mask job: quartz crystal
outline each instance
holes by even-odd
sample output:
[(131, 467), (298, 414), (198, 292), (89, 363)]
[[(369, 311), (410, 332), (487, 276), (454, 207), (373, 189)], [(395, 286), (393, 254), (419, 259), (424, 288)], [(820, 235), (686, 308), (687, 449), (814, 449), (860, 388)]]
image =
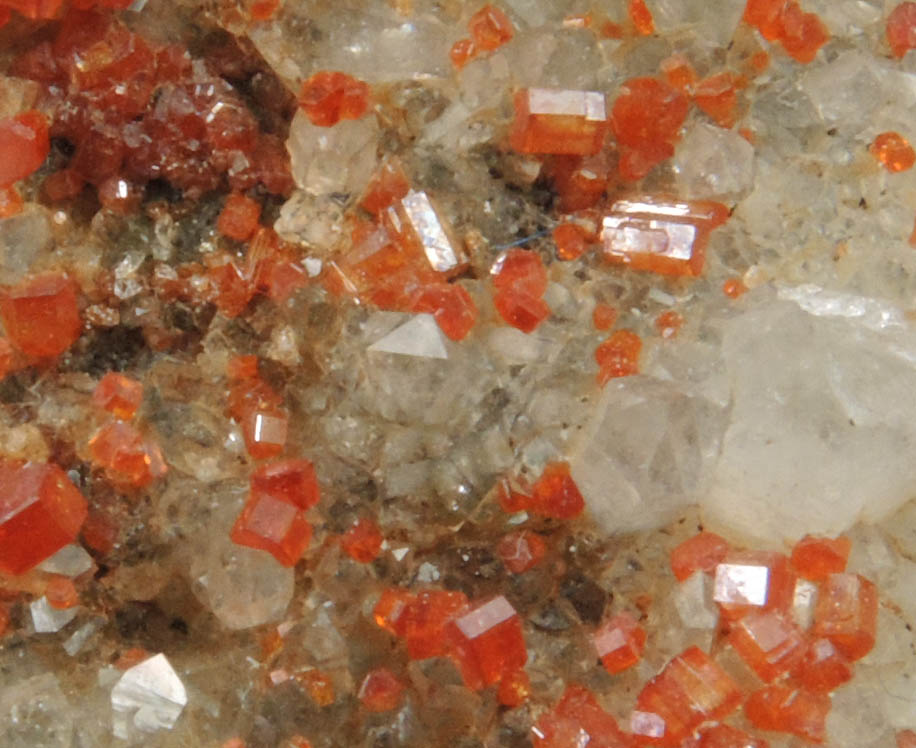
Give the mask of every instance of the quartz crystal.
[(172, 729), (188, 702), (186, 689), (164, 654), (158, 654), (130, 668), (118, 680), (111, 692), (111, 703), (114, 714), (114, 734), (126, 740), (134, 728), (143, 732), (151, 732), (162, 729)]

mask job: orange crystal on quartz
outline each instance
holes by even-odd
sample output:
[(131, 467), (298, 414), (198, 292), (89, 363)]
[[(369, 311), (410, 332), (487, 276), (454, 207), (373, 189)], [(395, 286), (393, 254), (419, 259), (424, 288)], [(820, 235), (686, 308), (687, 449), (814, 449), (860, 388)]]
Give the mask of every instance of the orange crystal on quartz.
[(239, 382), (234, 385), (230, 392), (228, 407), (229, 414), (240, 424), (248, 453), (257, 460), (279, 455), (285, 447), (288, 430), (288, 414), (282, 406), (282, 398), (265, 382), (258, 379)]
[(532, 729), (532, 737), (535, 748), (580, 748), (586, 745), (590, 748), (630, 748), (632, 742), (620, 729), (613, 717), (602, 709), (592, 692), (579, 684), (569, 684), (561, 699), (552, 709), (541, 716)]
[(509, 137), (511, 148), (522, 153), (561, 154), (582, 155), (596, 154), (601, 148), (607, 127), (607, 118), (605, 96), (599, 92), (562, 89), (527, 88), (518, 91), (514, 98), (515, 115)]
[(456, 662), (467, 686), (476, 689), (499, 683), (505, 675), (512, 673), (523, 667), (527, 660), (527, 652), (522, 631), (521, 620), (512, 605), (501, 595), (486, 602), (477, 605), (454, 618), (446, 627), (446, 634), (449, 641), (449, 654)]
[(533, 513), (546, 517), (556, 519), (569, 519), (579, 516), (584, 509), (584, 499), (571, 475), (568, 463), (557, 461), (546, 464), (541, 475), (532, 487), (532, 495), (529, 508)]
[(794, 569), (803, 577), (813, 580), (822, 580), (830, 574), (844, 572), (851, 547), (851, 540), (845, 536), (841, 536), (835, 539), (806, 535), (792, 548), (791, 559)]
[(786, 614), (791, 608), (795, 592), (796, 576), (792, 570), (788, 558), (783, 554), (775, 552), (743, 551), (728, 552), (723, 562), (716, 565), (713, 597), (725, 618), (735, 620), (756, 610), (777, 610)]
[(546, 551), (546, 545), (542, 537), (537, 533), (526, 530), (522, 530), (505, 534), (497, 544), (496, 551), (506, 568), (513, 574), (520, 574), (534, 567), (542, 561)]
[(259, 466), (253, 473), (250, 480), (251, 492), (265, 493), (303, 509), (307, 509), (317, 504), (320, 499), (320, 491), (314, 467), (310, 461), (297, 458), (276, 461)]
[(383, 537), (377, 525), (371, 519), (361, 518), (352, 524), (341, 537), (341, 546), (346, 554), (356, 561), (362, 563), (368, 563), (374, 560), (378, 555), (383, 541)]
[(646, 632), (629, 613), (623, 612), (613, 617), (600, 626), (592, 637), (592, 643), (603, 666), (610, 674), (615, 674), (635, 665), (641, 657), (647, 638)]
[(888, 131), (878, 135), (869, 148), (870, 153), (890, 172), (894, 173), (911, 169), (916, 161), (916, 152), (905, 137), (894, 131)]
[(794, 680), (809, 691), (828, 692), (849, 681), (853, 676), (852, 666), (849, 662), (827, 638), (819, 638), (809, 642), (803, 659), (793, 673)]
[(87, 515), (87, 501), (57, 465), (30, 462), (22, 464), (0, 459), (0, 572), (15, 575), (24, 573), (68, 544), (74, 541)]
[(238, 241), (245, 241), (251, 238), (258, 226), (261, 208), (258, 202), (242, 194), (234, 193), (229, 195), (217, 220), (217, 230), (222, 235)]
[(683, 317), (678, 313), (672, 310), (667, 310), (659, 315), (654, 322), (655, 327), (662, 338), (672, 338), (676, 336), (684, 322)]
[(93, 436), (89, 443), (89, 450), (92, 462), (96, 466), (104, 469), (109, 479), (120, 486), (141, 488), (166, 474), (167, 467), (157, 444), (147, 439), (132, 425), (116, 420), (105, 425)]
[(541, 297), (547, 289), (547, 273), (540, 256), (535, 252), (518, 249), (511, 249), (496, 262), (491, 272), (493, 284), (496, 289), (494, 304), (501, 317), (509, 324), (527, 333), (532, 332), (550, 313), (550, 309)]
[(583, 229), (575, 223), (567, 222), (559, 225), (553, 230), (552, 235), (557, 248), (557, 257), (562, 260), (573, 260), (579, 258), (586, 251), (586, 235)]
[(462, 592), (445, 590), (426, 590), (421, 592), (408, 602), (403, 612), (394, 625), (399, 630), (403, 630), (410, 659), (421, 659), (444, 655), (448, 649), (444, 636), (444, 631), (448, 622), (467, 607), (468, 599)]
[(359, 688), (357, 696), (364, 708), (371, 712), (381, 712), (390, 711), (399, 707), (403, 699), (405, 685), (388, 668), (377, 668), (367, 673)]
[(646, 5), (644, 0), (630, 0), (628, 4), (628, 13), (633, 24), (639, 34), (644, 36), (653, 34), (655, 32), (654, 21), (651, 12)]
[(709, 201), (682, 201), (653, 197), (617, 200), (603, 219), (601, 236), (606, 260), (615, 264), (624, 264), (635, 270), (649, 271), (667, 275), (684, 276), (697, 276), (701, 274), (705, 260), (705, 248), (711, 231), (726, 221), (729, 215), (728, 208), (720, 203)]
[(312, 529), (302, 509), (280, 495), (264, 491), (252, 490), (246, 503), (230, 531), (230, 537), (234, 543), (270, 552), (283, 566), (294, 566), (308, 546), (312, 533)]
[(717, 565), (724, 560), (729, 550), (729, 545), (725, 539), (713, 532), (703, 531), (681, 543), (673, 549), (670, 555), (670, 562), (672, 570), (677, 580), (683, 582), (698, 570), (708, 573), (713, 573)]
[(916, 48), (916, 2), (903, 2), (896, 6), (889, 15), (886, 24), (886, 36), (894, 58), (901, 58), (911, 49)]
[(638, 361), (642, 345), (642, 341), (636, 334), (629, 330), (623, 329), (615, 332), (596, 349), (594, 356), (599, 366), (598, 382), (603, 385), (613, 378), (633, 375), (638, 373)]
[(717, 725), (707, 728), (702, 728), (696, 745), (690, 744), (690, 748), (768, 748), (768, 742), (755, 737), (739, 729), (726, 725)]
[(703, 722), (722, 719), (737, 708), (742, 698), (741, 690), (726, 672), (705, 653), (697, 647), (690, 647), (668, 663), (660, 673), (647, 683), (637, 698), (637, 707), (640, 711), (657, 715), (664, 722), (664, 732), (651, 742), (664, 746), (676, 746)]
[(502, 10), (492, 5), (487, 5), (475, 12), (469, 21), (468, 26), (473, 42), (480, 51), (493, 51), (511, 40), (514, 34), (514, 29), (511, 21)]
[(78, 593), (72, 580), (66, 577), (55, 575), (49, 580), (45, 590), (45, 596), (49, 604), (53, 607), (59, 609), (65, 609), (73, 607), (77, 605), (79, 601)]
[(722, 128), (731, 128), (736, 122), (737, 90), (741, 83), (739, 76), (729, 72), (723, 72), (708, 77), (696, 84), (693, 93), (693, 102), (717, 124)]
[(592, 321), (593, 325), (597, 330), (606, 331), (612, 328), (616, 321), (618, 316), (617, 311), (613, 306), (607, 304), (597, 303), (592, 314)]
[(100, 380), (93, 393), (91, 401), (94, 406), (114, 414), (118, 419), (127, 420), (133, 417), (142, 402), (143, 394), (143, 386), (140, 382), (115, 372), (109, 372)]
[(748, 0), (744, 14), (744, 21), (758, 29), (763, 37), (770, 41), (779, 41), (788, 54), (798, 62), (808, 63), (813, 60), (817, 52), (830, 38), (829, 32), (816, 14), (803, 12), (798, 3), (794, 0)]
[(457, 41), (452, 45), (449, 54), (451, 62), (456, 69), (460, 69), (477, 56), (478, 50), (473, 40), (465, 38)]
[(478, 310), (468, 291), (462, 285), (445, 283), (432, 283), (418, 290), (411, 303), (411, 311), (431, 313), (441, 330), (451, 339), (457, 341), (463, 340), (470, 332), (476, 322)]
[(27, 279), (15, 286), (0, 290), (0, 315), (9, 340), (14, 346), (27, 355), (39, 358), (55, 357), (67, 350), (80, 335), (82, 326), (78, 308), (75, 284), (64, 274), (49, 273)]
[(31, 110), (6, 119), (0, 119), (0, 188), (5, 188), (30, 175), (42, 165), (50, 149), (49, 130), (46, 118), (41, 112)]
[(764, 687), (750, 695), (744, 707), (746, 716), (753, 726), (761, 729), (788, 733), (816, 743), (824, 742), (826, 735), (826, 720), (831, 704), (829, 696), (823, 693), (813, 693), (805, 690), (777, 684)]
[(739, 620), (732, 629), (729, 635), (729, 641), (737, 653), (757, 674), (764, 682), (771, 682), (792, 670), (800, 663), (805, 654), (806, 646), (804, 635), (798, 627), (779, 612), (771, 610), (764, 610), (750, 613)]
[(299, 95), (299, 105), (315, 126), (329, 127), (344, 119), (359, 119), (367, 112), (370, 98), (369, 86), (364, 82), (342, 72), (332, 71), (319, 71), (304, 82)]
[(829, 575), (820, 586), (814, 617), (813, 631), (816, 636), (825, 637), (848, 659), (854, 661), (863, 657), (874, 647), (877, 624), (878, 600), (875, 585), (860, 575), (842, 573)]

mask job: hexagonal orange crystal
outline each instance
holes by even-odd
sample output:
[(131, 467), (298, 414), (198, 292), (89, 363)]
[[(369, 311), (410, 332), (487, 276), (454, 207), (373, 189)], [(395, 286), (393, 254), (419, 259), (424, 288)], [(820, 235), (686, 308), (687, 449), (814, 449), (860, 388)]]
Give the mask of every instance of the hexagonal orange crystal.
[(845, 574), (830, 574), (821, 585), (815, 610), (813, 631), (815, 635), (828, 638), (844, 656), (853, 661), (865, 656), (874, 646), (877, 626), (878, 597), (875, 585), (861, 575)]
[(629, 748), (631, 743), (628, 737), (621, 731), (613, 717), (602, 709), (592, 692), (579, 684), (570, 684), (557, 704), (537, 721), (532, 730), (533, 743), (536, 748), (569, 748), (587, 745), (601, 746), (601, 748)]
[(8, 338), (12, 344), (25, 354), (39, 358), (54, 357), (64, 352), (80, 336), (82, 325), (78, 308), (75, 284), (64, 274), (47, 273), (27, 279), (15, 286), (0, 290), (0, 313)]
[(581, 155), (596, 154), (601, 148), (607, 127), (605, 96), (601, 92), (561, 89), (525, 88), (517, 92), (514, 99), (515, 115), (509, 138), (511, 148), (522, 153), (559, 154)]

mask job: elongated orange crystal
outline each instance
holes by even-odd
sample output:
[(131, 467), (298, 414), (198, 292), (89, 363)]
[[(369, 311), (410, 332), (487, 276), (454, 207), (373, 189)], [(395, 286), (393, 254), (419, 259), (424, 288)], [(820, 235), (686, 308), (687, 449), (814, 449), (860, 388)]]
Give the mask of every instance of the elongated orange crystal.
[(701, 274), (705, 260), (705, 248), (711, 231), (728, 220), (729, 210), (724, 204), (708, 201), (683, 201), (658, 197), (648, 197), (640, 199), (617, 200), (603, 219), (601, 236), (606, 261), (626, 265), (635, 270), (648, 271), (666, 275), (697, 276)]
[(817, 635), (829, 639), (842, 654), (853, 661), (865, 656), (874, 646), (877, 626), (878, 599), (875, 585), (860, 575), (844, 574), (830, 574), (821, 586), (815, 611), (813, 632)]
[(911, 49), (916, 48), (916, 2), (902, 2), (891, 11), (886, 23), (886, 36), (894, 57), (901, 58)]
[(560, 89), (527, 88), (517, 92), (514, 98), (515, 116), (509, 138), (511, 147), (523, 153), (562, 154), (582, 155), (595, 154), (601, 149), (607, 125), (605, 97), (601, 92)]

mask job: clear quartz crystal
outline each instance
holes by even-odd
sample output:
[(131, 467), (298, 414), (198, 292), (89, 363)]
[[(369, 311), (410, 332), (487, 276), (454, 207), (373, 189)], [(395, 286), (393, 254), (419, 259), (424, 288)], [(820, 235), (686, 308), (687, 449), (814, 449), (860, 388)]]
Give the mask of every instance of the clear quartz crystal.
[(31, 603), (29, 607), (31, 614), (33, 627), (37, 633), (55, 633), (61, 630), (75, 618), (79, 611), (78, 606), (64, 609), (58, 609), (51, 606), (46, 597), (42, 596)]
[(151, 732), (162, 729), (172, 729), (188, 702), (187, 690), (164, 654), (158, 654), (125, 671), (110, 693), (113, 712), (113, 730), (116, 737), (128, 740), (133, 728), (144, 732)]

